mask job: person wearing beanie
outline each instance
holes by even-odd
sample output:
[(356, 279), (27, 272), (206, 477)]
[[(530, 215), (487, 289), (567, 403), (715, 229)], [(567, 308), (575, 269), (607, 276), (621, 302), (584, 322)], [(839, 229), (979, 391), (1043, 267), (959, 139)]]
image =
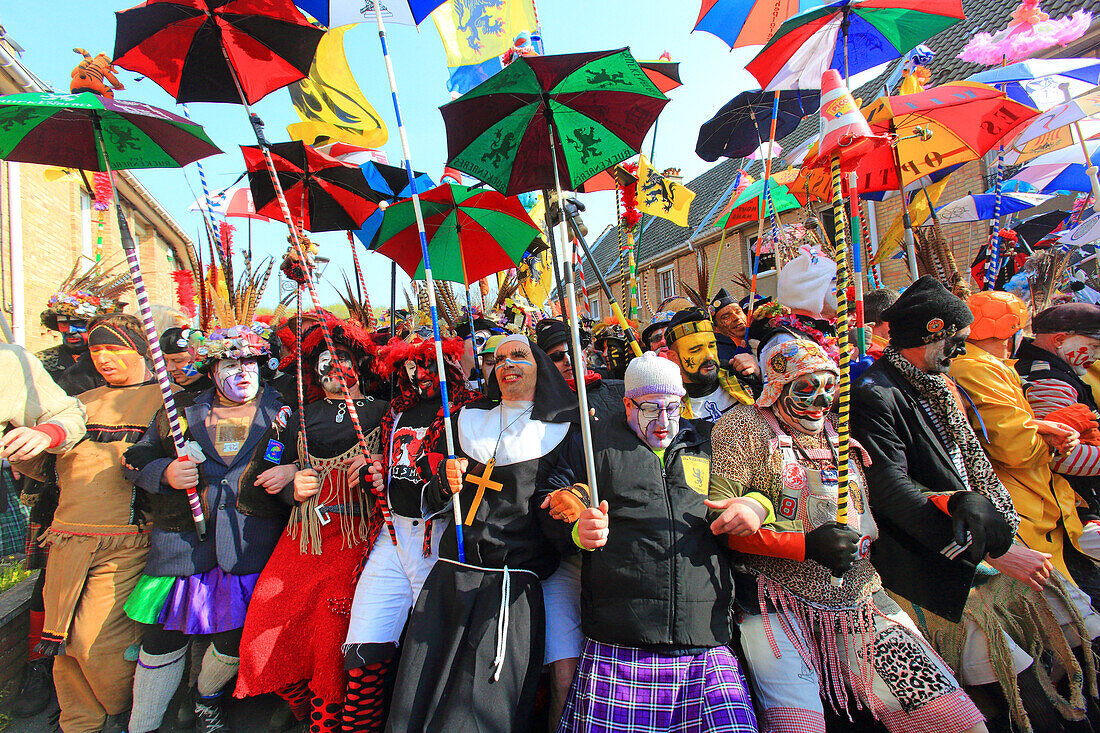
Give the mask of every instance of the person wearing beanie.
[(193, 397), (214, 386), (208, 375), (201, 373), (195, 366), (188, 349), (191, 329), (172, 326), (164, 330), (159, 339), (159, 343), (171, 380), (188, 394)]
[[(713, 508), (712, 532), (732, 549), (744, 571), (736, 573), (736, 614), (741, 617), (740, 637), (754, 687), (754, 699), (764, 715), (763, 729), (777, 733), (825, 730), (823, 690), (836, 710), (867, 708), (889, 731), (959, 731), (980, 729), (981, 714), (908, 617), (884, 591), (869, 554), (879, 532), (868, 505), (864, 474), (868, 456), (859, 443), (852, 441), (847, 523), (836, 522), (839, 493), (836, 448), (836, 418), (830, 414), (840, 373), (836, 364), (816, 342), (798, 338), (776, 346), (765, 361), (768, 380), (755, 406), (736, 406), (715, 425), (712, 437), (713, 455), (708, 506)], [(886, 639), (894, 660), (882, 659)]]
[(705, 419), (713, 423), (735, 404), (753, 404), (751, 384), (721, 368), (718, 360), (716, 339), (713, 325), (705, 311), (700, 308), (689, 308), (677, 312), (670, 320), (664, 334), (668, 350), (664, 355), (679, 365), (683, 384), (687, 394), (683, 404), (683, 417)]
[(798, 338), (807, 338), (818, 343), (834, 361), (840, 360), (836, 338), (836, 264), (813, 247), (803, 246), (796, 257), (781, 268), (777, 277), (777, 300), (783, 311), (770, 317), (755, 319), (748, 336), (750, 342), (755, 342), (755, 355), (762, 366), (770, 349), (782, 342)]
[[(1015, 353), (1015, 368), (1023, 380), (1027, 399), (1037, 419), (1060, 420), (1075, 428), (1085, 437), (1075, 449), (1056, 453), (1050, 467), (1066, 479), (1086, 505), (1077, 510), (1083, 522), (1090, 522), (1100, 519), (1100, 441), (1091, 430), (1100, 409), (1092, 391), (1084, 378), (1100, 353), (1100, 306), (1084, 303), (1067, 303), (1050, 307), (1035, 315), (1032, 324), (1033, 337), (1023, 339)], [(1093, 562), (1078, 555), (1074, 548), (1068, 548), (1066, 562), (1072, 573), (1088, 572)], [(1093, 588), (1082, 585), (1094, 597), (1100, 597), (1100, 586)]]
[(882, 313), (898, 299), (900, 293), (892, 288), (884, 287), (872, 290), (865, 295), (864, 302), (864, 326), (868, 334), (867, 345), (867, 354), (874, 359), (878, 359), (889, 342), (889, 326), (882, 318)]
[(574, 439), (547, 483), (552, 492), (542, 504), (553, 519), (572, 528), (572, 540), (582, 551), (581, 624), (586, 641), (558, 730), (574, 733), (619, 733), (627, 720), (631, 731), (723, 731), (749, 733), (758, 729), (746, 681), (729, 643), (734, 633), (731, 622), (732, 576), (727, 550), (711, 531), (707, 516), (711, 453), (709, 421), (682, 419), (680, 409), (687, 396), (678, 367), (650, 351), (631, 361), (625, 372), (625, 417), (602, 425), (592, 435), (600, 506), (586, 507), (575, 497), (587, 495), (584, 452), (579, 437)]
[[(1081, 590), (1097, 587), (1100, 573), (1092, 562), (1075, 570), (1066, 566), (1069, 552), (1078, 555), (1083, 526), (1076, 513), (1074, 492), (1066, 480), (1051, 471), (1054, 454), (1071, 452), (1078, 442), (1077, 430), (1057, 422), (1036, 419), (1014, 367), (1008, 362), (1016, 337), (1029, 321), (1027, 305), (1015, 295), (998, 291), (982, 291), (971, 296), (967, 303), (974, 316), (964, 354), (953, 359), (950, 374), (963, 392), (972, 427), (1021, 517), (1016, 539), (1005, 555), (986, 561), (1001, 573), (974, 589), (968, 606), (997, 608), (999, 615), (1009, 618), (1021, 607), (1053, 615), (1063, 629), (1022, 638), (1019, 630), (1027, 628), (1025, 623), (1005, 624), (1004, 628), (1017, 638), (998, 630), (1004, 643), (988, 644), (987, 649), (1009, 648), (1022, 664), (1005, 664), (1020, 680), (1007, 673), (998, 678), (1000, 693), (1013, 700), (1021, 697), (1034, 729), (1040, 721), (1061, 722), (1049, 700), (1027, 694), (1046, 673), (1042, 664), (1031, 664), (1030, 656), (1019, 652), (1039, 644), (1052, 657), (1065, 652), (1064, 638), (1090, 654), (1089, 641), (1100, 634), (1100, 617), (1091, 609), (1092, 600)], [(989, 653), (978, 655), (971, 647), (947, 652), (948, 658), (961, 656), (964, 670), (984, 669), (980, 682), (988, 682), (993, 670), (1000, 668), (1005, 660), (991, 660)], [(1006, 608), (999, 598), (1020, 598), (1014, 606)], [(1082, 692), (1074, 681), (1069, 691), (1072, 696)], [(966, 683), (974, 684), (973, 671), (963, 676)]]
[(144, 570), (151, 536), (137, 488), (123, 474), (123, 453), (141, 437), (162, 402), (158, 385), (152, 378), (147, 364), (148, 348), (138, 319), (120, 313), (94, 318), (88, 326), (89, 357), (107, 384), (79, 395), (90, 428), (83, 440), (62, 455), (42, 454), (30, 462), (13, 461), (16, 471), (39, 478), (55, 474), (59, 491), (55, 513), (42, 541), (50, 547), (45, 573), (43, 630), (38, 652), (53, 659), (53, 677), (61, 709), (60, 724), (63, 730), (97, 731), (109, 724), (124, 728), (131, 701), (134, 661), (125, 659), (124, 652), (141, 638), (141, 628), (126, 616), (123, 605)]

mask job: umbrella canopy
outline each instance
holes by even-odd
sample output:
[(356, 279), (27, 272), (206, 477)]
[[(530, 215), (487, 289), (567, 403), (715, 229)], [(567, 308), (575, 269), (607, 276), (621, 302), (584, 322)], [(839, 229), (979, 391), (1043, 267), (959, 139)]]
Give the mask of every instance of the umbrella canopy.
[[(1034, 190), (1045, 193), (1054, 193), (1062, 191), (1090, 192), (1092, 188), (1085, 166), (1081, 160), (1083, 156), (1078, 143), (1073, 146), (1037, 157), (1004, 184), (1029, 184)], [(1085, 145), (1089, 153), (1091, 165), (1100, 167), (1100, 141), (1086, 141)]]
[[(774, 93), (755, 91), (748, 91), (738, 95), (725, 105), (709, 120), (700, 127), (696, 151), (701, 159), (712, 162), (723, 156), (733, 158), (747, 157), (764, 142), (769, 141), (774, 98)], [(815, 91), (781, 91), (776, 122), (776, 141), (780, 140), (794, 131), (805, 116), (816, 111), (820, 102), (820, 94)]]
[(794, 15), (819, 4), (819, 0), (758, 0), (754, 2), (743, 0), (703, 0), (698, 18), (693, 30), (703, 31), (716, 36), (733, 48), (766, 43), (781, 22)]
[(728, 215), (719, 221), (718, 225), (724, 229), (746, 223), (760, 220), (771, 214), (800, 208), (802, 205), (798, 199), (787, 187), (776, 182), (774, 176), (769, 179), (767, 214), (765, 213), (764, 190), (764, 180), (755, 181), (744, 188), (734, 201)]
[[(485, 276), (516, 267), (529, 246), (540, 233), (518, 200), (493, 191), (445, 183), (420, 195), (433, 274), (435, 278), (469, 285)], [(412, 201), (405, 199), (386, 208), (381, 226), (376, 236), (374, 250), (394, 260), (413, 279), (425, 279), (422, 252)]]
[(661, 92), (666, 94), (682, 85), (679, 69), (679, 62), (662, 60), (656, 61), (637, 61), (645, 74)]
[(1010, 98), (1041, 110), (1046, 110), (1065, 101), (1061, 85), (1065, 84), (1071, 96), (1083, 94), (1100, 83), (1100, 59), (1088, 58), (1067, 58), (1063, 59), (1031, 59), (981, 72), (970, 76), (966, 80), (992, 85), (1004, 85), (1004, 90)]
[[(994, 218), (995, 194), (971, 194), (955, 200), (937, 208), (937, 215), (941, 223), (946, 224), (966, 222), (987, 221)], [(1050, 200), (1054, 196), (1039, 194), (1010, 192), (1001, 194), (999, 214), (1006, 215), (1028, 210)]]
[[(894, 189), (949, 166), (978, 159), (1034, 117), (1038, 111), (1009, 99), (994, 87), (970, 82), (955, 82), (914, 94), (879, 98), (863, 110), (874, 134), (898, 134), (897, 148), (901, 180), (892, 147), (884, 146), (865, 154), (857, 164), (858, 189), (861, 193)], [(928, 137), (913, 132), (918, 127), (931, 133)]]
[(290, 0), (148, 0), (142, 5), (116, 13), (114, 64), (152, 79), (179, 102), (241, 102), (238, 84), (251, 105), (271, 92), (306, 77), (324, 31), (312, 26)]
[[(482, 84), (441, 108), (447, 131), (448, 164), (510, 195), (554, 186), (554, 164), (566, 189), (574, 190), (588, 179), (637, 153), (647, 132), (668, 100), (625, 49), (549, 56), (521, 57)], [(557, 141), (557, 161), (551, 161), (550, 131), (551, 120)]]
[[(294, 223), (311, 232), (357, 229), (386, 197), (372, 189), (358, 166), (342, 162), (321, 153), (299, 141), (270, 144), (269, 149)], [(249, 183), (258, 213), (280, 221), (284, 219), (261, 149), (257, 146), (241, 146), (248, 172)]]
[(961, 0), (837, 0), (826, 5), (807, 10), (785, 20), (764, 47), (746, 66), (765, 90), (786, 89), (818, 89), (823, 74), (828, 68), (836, 69), (846, 76), (860, 72), (897, 58), (932, 36), (962, 20), (964, 16)]
[[(318, 21), (321, 25), (331, 28), (368, 21), (374, 22), (374, 11), (372, 3), (361, 0), (296, 0), (296, 5)], [(383, 22), (407, 25), (419, 25), (437, 8), (442, 5), (444, 0), (387, 0), (382, 7)]]
[(250, 187), (240, 186), (235, 186), (211, 194), (209, 208), (205, 198), (201, 198), (192, 203), (188, 208), (189, 211), (204, 211), (224, 217), (233, 217), (246, 218), (269, 221), (271, 217), (260, 215), (256, 211)]
[(1033, 216), (1018, 223), (1011, 228), (1026, 242), (1032, 247), (1053, 232), (1067, 218), (1068, 213), (1064, 211), (1051, 211)]
[[(361, 164), (360, 167), (370, 187), (377, 192), (386, 196), (386, 201), (391, 201), (412, 196), (412, 188), (408, 182), (407, 172), (402, 168), (371, 162)], [(381, 206), (368, 217), (354, 234), (366, 247), (370, 247), (381, 224), (385, 209)], [(415, 173), (416, 192), (426, 192), (436, 185), (426, 173)]]
[(201, 126), (184, 118), (145, 103), (114, 99), (87, 92), (74, 94), (28, 93), (0, 97), (0, 158), (12, 161), (44, 164), (91, 171), (106, 171), (107, 167), (97, 140), (96, 125), (102, 130), (102, 141), (112, 169), (161, 168), (181, 167), (196, 160), (222, 152), (211, 141)]
[(1018, 147), (1060, 128), (1082, 121), (1100, 113), (1100, 89), (1096, 89), (1080, 96), (1047, 109), (1036, 117), (1012, 139), (1012, 145)]

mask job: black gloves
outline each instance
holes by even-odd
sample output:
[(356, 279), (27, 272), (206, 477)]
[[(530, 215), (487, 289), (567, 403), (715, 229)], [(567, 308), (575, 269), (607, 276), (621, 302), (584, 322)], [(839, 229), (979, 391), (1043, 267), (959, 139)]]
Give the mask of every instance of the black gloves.
[(814, 529), (805, 536), (805, 553), (807, 560), (813, 560), (829, 569), (835, 576), (839, 577), (849, 570), (857, 559), (861, 535), (851, 527), (832, 521)]
[(1007, 552), (1013, 542), (1013, 533), (1008, 522), (988, 498), (974, 491), (956, 491), (948, 500), (948, 511), (951, 518), (955, 541), (960, 547), (965, 545), (967, 532), (970, 533), (972, 543), (966, 554), (967, 558), (974, 564), (981, 562), (986, 556), (998, 557)]

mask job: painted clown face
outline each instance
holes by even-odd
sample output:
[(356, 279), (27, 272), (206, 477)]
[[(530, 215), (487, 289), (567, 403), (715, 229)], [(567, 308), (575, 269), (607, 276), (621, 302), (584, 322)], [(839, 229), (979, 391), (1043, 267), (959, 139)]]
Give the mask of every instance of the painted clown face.
[(801, 375), (785, 385), (775, 405), (776, 414), (785, 425), (792, 430), (805, 434), (814, 435), (820, 434), (824, 428), (826, 417), (835, 397), (837, 378), (832, 371), (820, 370)]
[(62, 338), (65, 345), (70, 351), (79, 352), (86, 350), (88, 347), (88, 327), (86, 321), (64, 319), (58, 318), (58, 331), (62, 334)]
[(431, 397), (439, 391), (439, 380), (436, 361), (433, 356), (429, 355), (407, 360), (404, 365), (409, 380), (413, 387), (421, 398)]
[(679, 431), (679, 423), (682, 398), (666, 394), (645, 394), (634, 399), (626, 398), (627, 422), (635, 434), (650, 448), (659, 450), (667, 448)]
[(336, 348), (336, 359), (333, 359), (332, 352), (325, 350), (320, 353), (317, 359), (315, 372), (326, 395), (342, 396), (340, 376), (343, 375), (344, 385), (349, 389), (353, 388), (358, 382), (358, 376), (356, 371), (354, 358), (348, 350), (343, 348)]
[(713, 384), (717, 379), (719, 367), (715, 334), (709, 331), (702, 331), (683, 336), (675, 341), (670, 347), (680, 366), (685, 384), (706, 385)]
[(1069, 334), (1058, 348), (1058, 353), (1073, 369), (1079, 375), (1083, 375), (1088, 369), (1100, 356), (1100, 340), (1091, 337), (1075, 334)]
[(246, 359), (221, 359), (216, 363), (213, 376), (216, 388), (223, 397), (231, 402), (238, 403), (245, 403), (256, 397), (259, 387), (259, 365), (257, 359), (253, 358)]
[(970, 333), (970, 327), (967, 326), (951, 336), (928, 344), (924, 347), (925, 371), (930, 374), (943, 374), (948, 372), (953, 359), (965, 353), (966, 349), (966, 340)]

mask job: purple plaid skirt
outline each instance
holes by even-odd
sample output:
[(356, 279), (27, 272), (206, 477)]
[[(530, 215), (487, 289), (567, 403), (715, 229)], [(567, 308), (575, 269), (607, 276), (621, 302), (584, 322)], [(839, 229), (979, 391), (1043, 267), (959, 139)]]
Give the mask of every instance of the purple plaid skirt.
[(635, 648), (601, 643), (587, 638), (557, 733), (637, 733), (641, 732), (698, 733), (756, 733), (757, 726), (746, 682), (733, 652), (726, 646), (715, 647), (702, 654), (686, 656), (667, 656)]

